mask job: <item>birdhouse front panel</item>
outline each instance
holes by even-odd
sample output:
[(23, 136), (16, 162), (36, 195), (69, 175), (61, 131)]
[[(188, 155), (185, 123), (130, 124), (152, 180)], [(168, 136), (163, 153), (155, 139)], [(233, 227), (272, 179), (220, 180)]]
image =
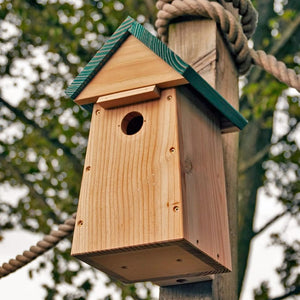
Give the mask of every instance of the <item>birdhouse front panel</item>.
[(174, 90), (166, 90), (161, 93), (161, 99), (122, 107), (109, 109), (103, 109), (100, 102), (94, 106), (80, 195), (77, 219), (72, 251), (74, 255), (89, 252), (101, 251), (183, 238), (182, 217), (181, 213), (182, 207), (178, 141), (176, 103), (167, 99), (174, 96)]
[(72, 254), (91, 265), (124, 282), (152, 281), (160, 285), (187, 283), (206, 279), (209, 274), (228, 272), (231, 268), (231, 261), (221, 133), (242, 129), (248, 123), (238, 112), (188, 65), (183, 60), (131, 18), (127, 18), (113, 35), (77, 77), (68, 89), (67, 94), (86, 109), (92, 109), (92, 117), (72, 247)]
[[(169, 88), (161, 91), (160, 98), (117, 107), (103, 108), (102, 97), (94, 106), (87, 152), (82, 182), (72, 249), (72, 254), (112, 276), (125, 282), (145, 281), (150, 280), (162, 285), (199, 281), (203, 275), (227, 271), (231, 268), (229, 248), (227, 216), (220, 127), (218, 115), (214, 110), (195, 103), (196, 96), (191, 88)], [(118, 103), (112, 98), (112, 103)]]

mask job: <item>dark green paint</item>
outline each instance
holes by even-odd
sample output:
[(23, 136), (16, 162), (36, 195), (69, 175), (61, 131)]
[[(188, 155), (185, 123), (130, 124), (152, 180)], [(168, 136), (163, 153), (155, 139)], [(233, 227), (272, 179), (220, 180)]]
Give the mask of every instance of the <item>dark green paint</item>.
[[(112, 36), (96, 54), (76, 78), (66, 91), (66, 94), (74, 100), (105, 64), (121, 45), (130, 34), (137, 38), (139, 40), (180, 74), (189, 82), (194, 89), (198, 92), (229, 121), (235, 126), (242, 130), (247, 123), (247, 120), (236, 110), (191, 67), (163, 43), (130, 17), (128, 16)], [(92, 110), (92, 104), (82, 106), (88, 110)]]

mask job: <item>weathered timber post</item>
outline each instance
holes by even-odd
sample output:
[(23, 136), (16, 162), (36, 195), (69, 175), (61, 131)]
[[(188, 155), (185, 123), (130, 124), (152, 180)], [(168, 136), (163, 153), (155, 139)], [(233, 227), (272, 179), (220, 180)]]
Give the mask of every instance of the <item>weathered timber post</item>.
[[(214, 21), (208, 20), (186, 20), (170, 25), (169, 30), (169, 41), (168, 45), (174, 52), (180, 56), (189, 64), (214, 88), (234, 107), (238, 109), (238, 74), (232, 59)], [(238, 133), (230, 133), (222, 136), (223, 142), (224, 163), (226, 182), (226, 190), (228, 206), (230, 238), (231, 242), (232, 266), (232, 272), (227, 274), (215, 275), (213, 281), (196, 283), (187, 285), (164, 287), (160, 288), (160, 300), (174, 299), (225, 300), (233, 300), (237, 299), (237, 172), (238, 150)]]
[[(151, 281), (161, 286), (175, 285), (175, 287), (162, 289), (161, 297), (167, 299), (212, 299), (212, 294), (221, 299), (235, 299), (235, 295), (229, 296), (227, 291), (234, 291), (233, 284), (224, 285), (225, 277), (216, 277), (212, 286), (212, 274), (226, 273), (232, 269), (225, 181), (225, 176), (229, 176), (227, 191), (233, 205), (229, 210), (231, 214), (235, 207), (235, 187), (236, 149), (236, 135), (234, 141), (222, 139), (222, 135), (243, 129), (248, 121), (212, 87), (218, 88), (221, 93), (232, 101), (237, 100), (237, 76), (214, 22), (202, 21), (201, 26), (206, 45), (200, 54), (184, 47), (183, 37), (190, 36), (192, 43), (198, 39), (193, 36), (198, 25), (198, 21), (183, 23), (171, 28), (171, 34), (183, 42), (174, 45), (174, 49), (192, 63), (192, 67), (129, 16), (76, 78), (66, 92), (76, 103), (93, 112), (72, 246), (72, 255), (103, 271), (113, 277), (127, 283)], [(227, 155), (229, 165), (226, 175), (224, 171), (223, 152)], [(195, 71), (199, 69), (211, 86)], [(223, 286), (226, 293), (221, 298), (222, 291)], [(229, 159), (227, 152), (234, 153)]]

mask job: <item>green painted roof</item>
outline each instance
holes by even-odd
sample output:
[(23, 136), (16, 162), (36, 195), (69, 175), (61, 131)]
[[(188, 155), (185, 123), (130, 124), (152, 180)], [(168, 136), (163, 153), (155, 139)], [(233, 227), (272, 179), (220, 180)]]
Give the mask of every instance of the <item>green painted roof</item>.
[[(247, 122), (247, 120), (236, 110), (214, 89), (189, 65), (186, 63), (177, 55), (163, 43), (149, 32), (141, 25), (135, 21), (131, 17), (127, 17), (125, 21), (120, 26), (74, 80), (70, 86), (66, 89), (66, 94), (74, 100), (110, 58), (114, 54), (129, 35), (133, 35), (186, 79), (196, 91), (203, 95), (205, 99), (232, 123), (240, 129), (243, 129)], [(82, 106), (90, 110), (93, 104), (89, 104)]]

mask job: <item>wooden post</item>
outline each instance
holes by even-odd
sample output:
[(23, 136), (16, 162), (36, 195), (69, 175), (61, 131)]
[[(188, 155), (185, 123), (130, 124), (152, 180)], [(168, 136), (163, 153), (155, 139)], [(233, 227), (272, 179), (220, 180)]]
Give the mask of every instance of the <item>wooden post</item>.
[[(234, 64), (220, 34), (214, 21), (201, 19), (203, 20), (185, 20), (171, 25), (169, 29), (169, 47), (189, 64), (236, 109), (238, 108), (238, 75)], [(233, 270), (230, 274), (216, 275), (213, 281), (184, 285), (164, 287), (160, 289), (160, 300), (176, 299), (225, 300), (233, 300), (237, 299), (237, 176), (238, 134), (234, 133), (223, 134), (223, 147), (227, 194), (232, 261)]]

